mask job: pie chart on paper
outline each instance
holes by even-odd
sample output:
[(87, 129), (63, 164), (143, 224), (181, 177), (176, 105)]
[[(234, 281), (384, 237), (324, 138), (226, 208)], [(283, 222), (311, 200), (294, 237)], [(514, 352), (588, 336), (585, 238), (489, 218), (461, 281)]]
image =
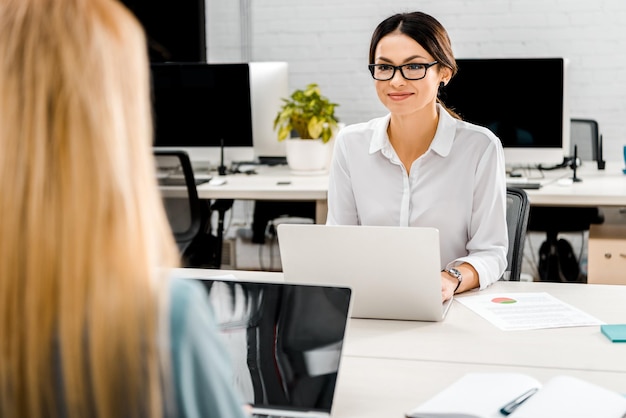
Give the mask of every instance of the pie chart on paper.
[(492, 299), (491, 302), (499, 304), (512, 304), (517, 303), (517, 300), (507, 297), (499, 297)]

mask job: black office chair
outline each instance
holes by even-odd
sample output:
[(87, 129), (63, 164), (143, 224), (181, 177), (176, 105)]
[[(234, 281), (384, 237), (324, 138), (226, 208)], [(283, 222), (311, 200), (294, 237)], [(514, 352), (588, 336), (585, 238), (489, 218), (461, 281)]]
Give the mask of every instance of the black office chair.
[(519, 281), (521, 275), (525, 240), (530, 210), (530, 206), (528, 197), (525, 191), (521, 189), (512, 187), (507, 187), (507, 209), (506, 216), (508, 231), (509, 246), (507, 256), (508, 265), (502, 279), (509, 281)]
[(595, 161), (598, 169), (604, 169), (605, 165), (602, 153), (602, 138), (597, 121), (590, 119), (586, 119), (572, 118), (570, 125), (570, 155), (573, 156), (575, 152), (574, 148), (576, 145), (578, 157), (590, 161)]
[[(563, 282), (574, 282), (587, 280), (581, 274), (579, 257), (575, 255), (571, 245), (565, 238), (559, 238), (559, 233), (570, 232), (581, 232), (584, 238), (584, 232), (589, 230), (591, 224), (600, 224), (604, 222), (604, 215), (599, 207), (543, 207), (533, 206), (530, 211), (528, 230), (546, 232), (546, 239), (540, 247), (538, 269), (540, 281)], [(571, 119), (570, 132), (570, 155), (573, 156), (575, 147), (578, 160), (573, 163), (580, 165), (580, 161), (594, 161), (599, 169), (604, 169), (604, 162), (602, 158), (602, 147), (598, 124), (595, 120), (587, 119)], [(579, 180), (584, 181), (584, 177)]]
[(252, 243), (259, 244), (265, 244), (267, 236), (275, 237), (275, 233), (273, 220), (285, 217), (289, 217), (306, 218), (311, 219), (313, 224), (316, 214), (315, 202), (303, 201), (270, 201), (256, 200), (254, 203), (254, 209), (252, 227)]
[(189, 157), (185, 151), (172, 151), (154, 150), (157, 170), (157, 175), (167, 216), (184, 264), (187, 256), (186, 252), (191, 244), (201, 231), (202, 227), (201, 214), (201, 203), (198, 196), (193, 171)]

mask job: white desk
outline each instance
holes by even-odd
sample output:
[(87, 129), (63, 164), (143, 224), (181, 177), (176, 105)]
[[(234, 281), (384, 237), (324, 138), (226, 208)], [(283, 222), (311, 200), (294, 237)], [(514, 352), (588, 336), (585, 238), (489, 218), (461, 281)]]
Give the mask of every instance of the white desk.
[[(349, 336), (344, 353), (351, 356), (386, 358), (443, 362), (449, 361), (509, 366), (561, 368), (570, 370), (624, 373), (626, 381), (626, 344), (612, 344), (601, 333), (599, 327), (581, 327), (523, 331), (502, 331), (456, 301), (444, 321), (437, 323), (351, 319)], [(498, 282), (482, 292), (495, 294), (505, 292), (530, 292), (545, 291), (566, 302), (608, 323), (626, 323), (626, 286), (611, 286), (564, 283), (512, 282)], [(457, 297), (468, 296), (474, 292)]]
[[(316, 201), (316, 223), (325, 223), (327, 207), (328, 175), (319, 175), (305, 176), (292, 174), (286, 166), (259, 166), (257, 170), (258, 174), (238, 174), (225, 176), (226, 184), (219, 186), (212, 186), (206, 183), (198, 186), (198, 195), (204, 199), (220, 199)], [(576, 175), (584, 181), (565, 186), (558, 183), (558, 179), (572, 176), (572, 169), (563, 169), (544, 172), (546, 177), (540, 180), (544, 187), (537, 190), (527, 190), (531, 205), (544, 206), (626, 206), (626, 176), (622, 172), (622, 164), (608, 162), (605, 170), (598, 170), (592, 162), (585, 162)], [(539, 173), (534, 170), (529, 177)]]
[[(403, 321), (350, 319), (348, 332), (338, 379), (337, 398), (333, 416), (339, 418), (398, 417), (441, 390), (466, 373), (472, 371), (516, 371), (531, 375), (542, 381), (559, 374), (575, 376), (619, 392), (626, 394), (626, 344), (613, 344), (602, 335), (598, 327), (580, 327), (525, 331), (502, 331), (456, 301), (444, 321), (438, 323)], [(498, 282), (482, 292), (546, 292), (609, 323), (626, 323), (626, 286), (555, 283)], [(282, 281), (282, 273), (188, 269), (178, 273), (194, 277), (208, 277), (220, 274), (231, 274), (242, 280)]]
[(225, 176), (226, 184), (219, 186), (212, 186), (207, 183), (202, 184), (197, 187), (199, 197), (203, 199), (230, 199), (255, 200), (316, 201), (316, 223), (325, 223), (327, 210), (328, 175), (313, 175), (309, 176), (292, 174), (287, 166), (282, 166), (257, 166), (257, 174), (238, 174)]
[(626, 393), (626, 379), (624, 373), (597, 372), (566, 370), (555, 368), (538, 368), (503, 366), (494, 366), (486, 364), (472, 364), (456, 362), (434, 362), (401, 360), (386, 358), (368, 358), (344, 356), (339, 370), (336, 398), (333, 410), (333, 418), (374, 418), (389, 417), (402, 418), (404, 414), (448, 386), (468, 372), (518, 372), (533, 376), (543, 382), (555, 376), (564, 374), (579, 378), (622, 393)]
[(542, 187), (536, 190), (526, 190), (531, 204), (539, 206), (626, 206), (626, 175), (622, 173), (623, 164), (608, 162), (605, 170), (597, 170), (595, 163), (589, 162), (584, 162), (582, 167), (577, 170), (577, 175), (582, 181), (567, 185), (560, 185), (557, 179), (566, 178), (571, 178), (573, 173), (572, 169), (562, 169), (544, 172), (546, 177), (540, 180)]

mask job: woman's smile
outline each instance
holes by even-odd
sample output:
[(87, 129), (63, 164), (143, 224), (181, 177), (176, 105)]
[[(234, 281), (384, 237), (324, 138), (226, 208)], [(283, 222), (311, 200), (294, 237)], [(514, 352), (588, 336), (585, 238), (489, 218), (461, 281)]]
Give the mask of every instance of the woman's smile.
[(391, 100), (396, 101), (401, 101), (406, 99), (412, 96), (414, 94), (411, 92), (391, 92), (393, 93), (388, 93), (388, 96)]

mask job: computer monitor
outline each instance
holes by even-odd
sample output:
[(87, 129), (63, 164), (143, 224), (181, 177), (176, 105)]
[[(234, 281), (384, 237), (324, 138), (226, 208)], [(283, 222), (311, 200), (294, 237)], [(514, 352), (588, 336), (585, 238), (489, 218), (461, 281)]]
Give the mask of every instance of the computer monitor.
[(206, 32), (207, 24), (205, 16), (208, 8), (205, 4), (205, 0), (187, 0), (178, 2), (169, 0), (120, 0), (123, 4), (131, 10), (142, 25), (146, 35), (149, 57), (151, 62), (206, 62), (207, 50), (207, 39)]
[(251, 93), (254, 153), (256, 158), (271, 157), (286, 157), (285, 142), (277, 140), (277, 133), (274, 129), (273, 124), (275, 118), (284, 103), (281, 99), (289, 97), (288, 74), (288, 62), (283, 62), (249, 62)]
[(564, 157), (569, 156), (569, 132), (570, 122), (567, 95), (567, 60), (562, 58), (479, 58), (475, 59), (457, 59), (458, 72), (445, 89), (444, 104), (455, 111), (465, 120), (491, 129), (502, 141), (507, 167), (531, 166), (557, 164), (563, 162)]
[(182, 149), (188, 153), (195, 169), (214, 168), (221, 164), (222, 154), (221, 144), (223, 140), (223, 155), (224, 165), (229, 166), (232, 162), (251, 161), (260, 156), (284, 156), (284, 144), (278, 142), (273, 126), (273, 121), (282, 103), (282, 98), (288, 96), (288, 67), (286, 62), (260, 62), (219, 64), (201, 63), (151, 63), (155, 136), (154, 146), (159, 149)]
[(188, 63), (151, 63), (154, 122), (154, 147), (186, 150), (195, 166), (204, 165), (214, 167), (220, 165), (221, 147), (223, 142), (224, 159), (235, 160), (234, 154), (249, 160), (253, 154), (253, 146), (249, 70), (248, 63), (226, 64)]

